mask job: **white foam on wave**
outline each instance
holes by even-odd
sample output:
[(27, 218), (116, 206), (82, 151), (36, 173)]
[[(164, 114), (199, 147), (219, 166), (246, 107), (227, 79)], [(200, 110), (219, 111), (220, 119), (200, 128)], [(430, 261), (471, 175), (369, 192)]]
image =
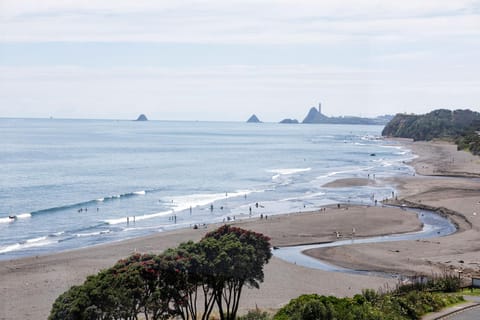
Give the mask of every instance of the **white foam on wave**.
[(140, 191), (136, 191), (131, 194), (140, 195), (145, 195), (146, 193), (146, 191), (144, 190)]
[(0, 247), (0, 254), (15, 251), (36, 247), (46, 246), (55, 243), (59, 242), (54, 240), (53, 240), (47, 236), (43, 236), (41, 237), (29, 239), (23, 242), (9, 245), (2, 247)]
[(339, 171), (334, 171), (330, 172), (325, 175), (319, 176), (316, 179), (318, 180), (332, 177), (336, 175), (348, 173), (366, 171), (371, 169), (375, 167), (357, 167), (351, 169)]
[(10, 223), (14, 221), (15, 220), (8, 217), (2, 217), (4, 218), (0, 218), (0, 223)]
[[(285, 168), (283, 169), (275, 169), (267, 170), (267, 172), (274, 173), (276, 174), (272, 177), (273, 182), (274, 181), (278, 181), (283, 179), (283, 176), (289, 176), (297, 173), (306, 172), (311, 170), (311, 168)], [(281, 184), (283, 185), (287, 185), (292, 181), (285, 181)]]
[(219, 193), (209, 194), (194, 194), (181, 196), (177, 196), (171, 197), (172, 209), (175, 211), (181, 211), (189, 209), (191, 207), (205, 206), (212, 203), (216, 201), (248, 195), (249, 194), (255, 192), (251, 190), (239, 190), (234, 192)]
[[(165, 216), (172, 214), (172, 211), (165, 211), (156, 213), (151, 214), (147, 214), (138, 216), (135, 216), (135, 222), (138, 221), (155, 218)], [(133, 216), (126, 216), (121, 218), (109, 219), (105, 220), (105, 222), (111, 225), (126, 223), (127, 223), (127, 217), (129, 223), (133, 223), (134, 221)]]
[[(251, 193), (260, 191), (244, 190), (239, 190), (234, 192), (207, 194), (193, 194), (181, 196), (175, 196), (161, 199), (162, 202), (171, 206), (171, 210), (149, 214), (139, 215), (135, 215), (135, 222), (150, 219), (162, 217), (174, 214), (174, 213), (187, 210), (191, 207), (192, 208), (200, 206), (205, 206), (214, 202), (217, 201), (236, 197), (245, 196)], [(111, 225), (116, 224), (123, 224), (127, 223), (127, 216), (119, 218), (105, 220), (105, 222)], [(133, 216), (128, 216), (128, 223), (134, 223)]]
[(285, 168), (283, 169), (275, 169), (267, 170), (267, 172), (275, 173), (278, 175), (289, 175), (302, 172), (306, 172), (311, 170), (311, 168)]
[(383, 137), (379, 136), (371, 135), (365, 135), (360, 138), (360, 139), (366, 141), (374, 141), (383, 140)]
[(88, 233), (83, 233), (75, 234), (76, 237), (89, 237), (98, 235), (107, 234), (111, 232), (111, 230), (103, 230), (101, 231), (94, 232)]
[(15, 221), (17, 219), (24, 219), (31, 218), (31, 213), (23, 213), (15, 215), (14, 215), (11, 217), (4, 217), (0, 218), (0, 223), (11, 223)]

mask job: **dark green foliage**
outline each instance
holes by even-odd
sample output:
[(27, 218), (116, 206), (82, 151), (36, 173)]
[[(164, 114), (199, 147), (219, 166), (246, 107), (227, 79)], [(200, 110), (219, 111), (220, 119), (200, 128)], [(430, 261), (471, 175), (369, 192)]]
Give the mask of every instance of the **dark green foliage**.
[(410, 138), (416, 140), (431, 140), (435, 138), (454, 138), (463, 135), (467, 132), (479, 129), (478, 126), (480, 119), (480, 113), (475, 112), (468, 110), (457, 110), (453, 111), (442, 109), (438, 109), (424, 115), (416, 115), (398, 114), (387, 124), (382, 132), (383, 136)]
[(67, 291), (59, 296), (54, 303), (52, 307), (51, 314), (48, 320), (66, 320), (89, 319), (83, 316), (84, 310), (86, 310), (92, 303), (84, 289), (83, 286), (73, 286)]
[(88, 277), (83, 285), (73, 287), (58, 298), (53, 305), (49, 319), (93, 319), (135, 319), (140, 313), (147, 319), (159, 320), (166, 319), (175, 314), (175, 310), (170, 309), (169, 305), (171, 298), (168, 291), (164, 289), (166, 283), (162, 280), (161, 269), (161, 261), (159, 257), (154, 255), (145, 255), (135, 254), (126, 259), (118, 261), (113, 267), (102, 271), (96, 275)]
[(469, 151), (473, 154), (475, 155), (479, 155), (480, 153), (480, 135), (476, 132), (472, 130), (461, 136), (458, 136), (455, 140), (458, 150), (464, 150)]
[(439, 109), (424, 115), (416, 115), (398, 114), (387, 124), (382, 132), (383, 136), (410, 138), (415, 141), (422, 140), (427, 141), (438, 138), (442, 138), (453, 139), (457, 145), (459, 150), (466, 150), (475, 155), (480, 154), (480, 138), (477, 133), (480, 129), (480, 113), (467, 110), (458, 110), (452, 111), (443, 109)]
[(394, 290), (394, 293), (399, 294), (407, 293), (411, 291), (425, 291), (448, 292), (458, 292), (461, 287), (461, 278), (455, 274), (446, 273), (439, 276), (434, 276), (428, 279), (421, 277), (417, 279), (413, 279), (411, 283), (400, 285)]
[(252, 310), (248, 311), (248, 313), (242, 316), (238, 316), (237, 319), (238, 320), (269, 320), (272, 318), (271, 317), (266, 311), (262, 311), (258, 309), (254, 309), (256, 310)]
[[(187, 242), (174, 249), (168, 249), (162, 255), (144, 254), (136, 254), (119, 261), (112, 267), (87, 278), (83, 285), (73, 287), (58, 297), (53, 305), (49, 319), (86, 320), (134, 319), (161, 320), (176, 317), (183, 319), (208, 319), (215, 304), (218, 306), (222, 319), (233, 320), (236, 316), (243, 286), (246, 285), (257, 288), (264, 278), (263, 267), (271, 257), (269, 239), (260, 234), (241, 229), (224, 226), (209, 234), (198, 243)], [(197, 310), (198, 301), (204, 302), (202, 311)], [(200, 299), (198, 294), (204, 294)]]
[(273, 320), (331, 320), (335, 319), (350, 320), (397, 320), (418, 319), (426, 313), (436, 311), (444, 307), (464, 300), (461, 296), (456, 296), (436, 293), (416, 291), (411, 291), (402, 295), (397, 295), (393, 293), (386, 293), (382, 294), (378, 293), (373, 290), (364, 290), (361, 295), (357, 295), (352, 298), (341, 298), (321, 296), (314, 294), (304, 295), (292, 300), (275, 314)]
[(199, 243), (205, 255), (207, 269), (210, 273), (206, 279), (209, 287), (213, 289), (213, 294), (222, 320), (231, 320), (235, 319), (238, 308), (243, 286), (246, 285), (250, 287), (258, 288), (260, 283), (264, 280), (263, 266), (268, 262), (272, 255), (270, 248), (269, 238), (261, 234), (235, 227), (224, 225), (216, 230), (207, 234)]

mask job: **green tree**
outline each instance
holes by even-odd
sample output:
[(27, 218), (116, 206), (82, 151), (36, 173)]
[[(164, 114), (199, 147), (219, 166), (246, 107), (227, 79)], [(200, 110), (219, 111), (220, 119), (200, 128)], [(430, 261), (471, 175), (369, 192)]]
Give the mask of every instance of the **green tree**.
[(237, 313), (241, 295), (244, 285), (255, 288), (259, 288), (259, 283), (263, 282), (264, 278), (263, 268), (272, 256), (269, 238), (261, 234), (235, 227), (225, 225), (208, 234), (199, 242), (206, 257), (207, 269), (211, 275), (205, 279), (212, 290), (222, 320), (231, 320), (235, 319)]
[[(206, 257), (204, 252), (199, 244), (190, 242), (180, 244), (177, 248), (166, 250), (162, 257), (164, 263), (162, 268), (165, 280), (168, 284), (164, 287), (170, 291), (173, 300), (175, 309), (182, 319), (200, 319), (205, 320), (209, 318), (215, 304), (213, 292), (208, 280), (210, 276), (208, 259)], [(198, 310), (198, 301), (203, 299), (203, 309)]]
[(126, 259), (121, 260), (112, 267), (87, 278), (83, 285), (74, 287), (58, 297), (52, 308), (49, 319), (53, 320), (60, 319), (78, 320), (89, 319), (137, 319), (140, 313), (147, 320), (156, 320), (167, 319), (176, 313), (170, 306), (171, 298), (168, 291), (163, 289), (164, 284), (160, 266), (161, 260), (158, 256), (135, 254)]
[[(185, 320), (194, 319), (208, 320), (215, 305), (218, 307), (221, 319), (234, 320), (237, 313), (242, 290), (245, 285), (257, 288), (264, 278), (263, 267), (271, 257), (269, 238), (260, 234), (238, 228), (224, 226), (206, 235), (199, 243), (187, 242), (174, 249), (168, 249), (162, 255), (146, 254), (135, 254), (119, 261), (112, 267), (87, 278), (83, 285), (74, 287), (58, 297), (53, 305), (49, 319), (53, 320), (62, 319), (72, 320), (97, 319), (107, 320), (114, 319), (131, 319), (162, 320), (177, 316)], [(197, 310), (198, 301), (203, 301), (203, 310)]]

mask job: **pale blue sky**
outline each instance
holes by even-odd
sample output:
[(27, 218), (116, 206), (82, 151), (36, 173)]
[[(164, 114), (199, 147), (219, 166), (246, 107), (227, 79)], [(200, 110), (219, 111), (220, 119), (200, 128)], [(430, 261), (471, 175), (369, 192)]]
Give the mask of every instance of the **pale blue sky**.
[(202, 1), (105, 0), (93, 1), (45, 0), (0, 0), (0, 117), (46, 117), (131, 119), (144, 112), (150, 119), (180, 120), (216, 120), (245, 121), (253, 112), (263, 121), (278, 121), (286, 117), (302, 120), (309, 108), (321, 101), (326, 115), (357, 115), (370, 116), (401, 112), (425, 113), (434, 108), (469, 108), (480, 112), (480, 1), (449, 0), (399, 1), (298, 1), (288, 0), (222, 1), (218, 0)]

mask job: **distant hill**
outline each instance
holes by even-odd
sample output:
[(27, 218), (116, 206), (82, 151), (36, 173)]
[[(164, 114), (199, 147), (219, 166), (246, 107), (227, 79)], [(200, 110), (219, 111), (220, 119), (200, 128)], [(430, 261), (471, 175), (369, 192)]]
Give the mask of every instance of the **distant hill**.
[(253, 114), (247, 121), (247, 123), (261, 123), (261, 122), (255, 114)]
[(325, 115), (321, 112), (321, 103), (318, 109), (314, 107), (311, 108), (302, 123), (311, 124), (353, 124), (376, 125), (384, 125), (390, 121), (394, 117), (390, 115), (381, 116), (374, 118), (367, 118), (351, 116), (333, 117), (329, 117)]
[(480, 130), (480, 113), (469, 110), (457, 110), (453, 111), (444, 109), (438, 109), (424, 115), (402, 114), (397, 114), (385, 127), (382, 132), (382, 136), (395, 137), (410, 138), (415, 141), (422, 140), (430, 141), (429, 140), (441, 138), (453, 140), (455, 141), (459, 149), (469, 150), (474, 154), (480, 154), (480, 137), (477, 132)]

